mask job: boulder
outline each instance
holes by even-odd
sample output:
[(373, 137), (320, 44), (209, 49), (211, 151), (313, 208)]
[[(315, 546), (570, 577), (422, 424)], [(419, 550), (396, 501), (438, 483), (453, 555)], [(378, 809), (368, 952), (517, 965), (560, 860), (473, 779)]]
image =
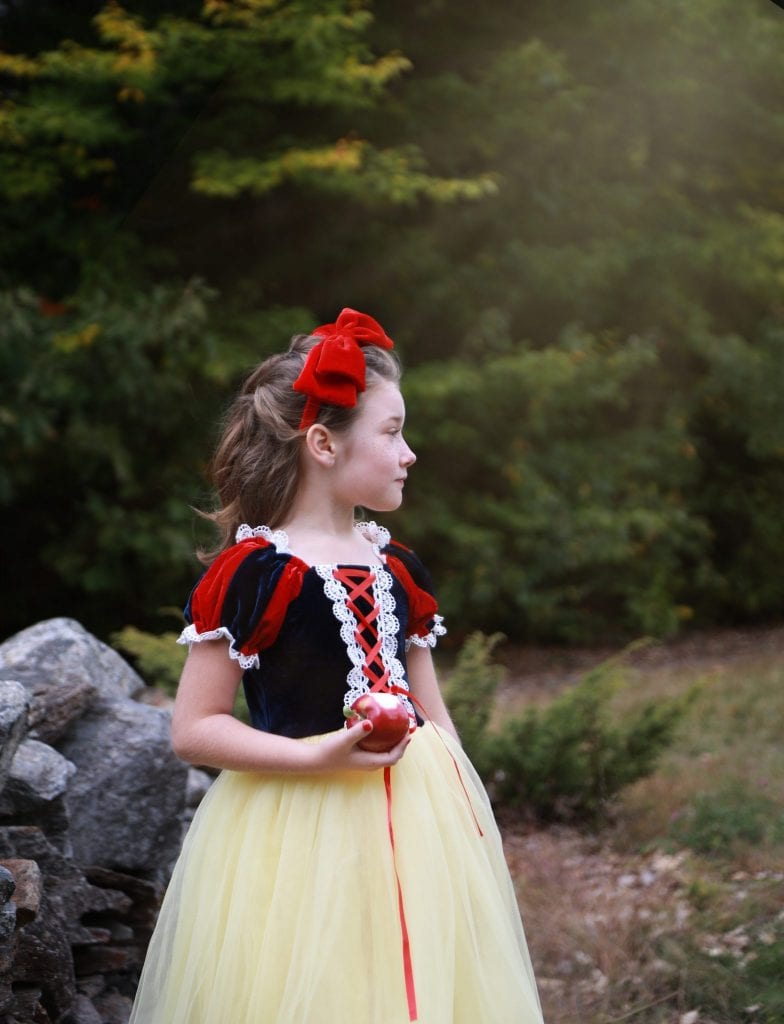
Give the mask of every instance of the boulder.
[(13, 873), (5, 865), (0, 865), (0, 948), (7, 946), (13, 935), (16, 925), (16, 905), (11, 901), (16, 885)]
[[(39, 828), (31, 826), (0, 827), (0, 861), (6, 862), (10, 859), (35, 860), (43, 878), (43, 891), (42, 906), (46, 903), (46, 912), (58, 919), (70, 943), (76, 944), (93, 942), (93, 935), (82, 922), (83, 917), (104, 914), (109, 910), (124, 914), (129, 911), (131, 900), (125, 893), (91, 884), (78, 866), (53, 845)], [(43, 910), (28, 927), (32, 928), (42, 916)]]
[(187, 768), (173, 753), (170, 742), (170, 716), (168, 711), (126, 700), (88, 713), (73, 723), (59, 746), (60, 751), (77, 769), (68, 789), (68, 806), (71, 823), (70, 834), (74, 859), (83, 866), (98, 865), (155, 879), (163, 877), (180, 849), (182, 819), (185, 808)]
[(30, 700), (26, 689), (19, 681), (7, 679), (0, 679), (0, 790), (2, 790), (18, 747), (26, 732)]
[(13, 903), (16, 909), (16, 923), (20, 928), (34, 920), (39, 911), (43, 890), (43, 880), (39, 866), (35, 861), (26, 859), (14, 858), (0, 861), (0, 867), (10, 874), (15, 884), (13, 892)]
[(74, 765), (48, 745), (34, 739), (26, 739), (19, 746), (13, 759), (4, 788), (0, 794), (0, 821), (40, 825), (52, 839), (59, 837), (66, 842), (64, 835), (68, 827), (68, 816), (65, 797), (69, 780), (76, 770)]
[(169, 873), (180, 847), (187, 803), (192, 812), (212, 780), (208, 774), (189, 769), (175, 757), (170, 745), (170, 711), (146, 702), (146, 686), (121, 657), (72, 620), (60, 618), (38, 624), (0, 644), (0, 1021), (10, 1024), (124, 1024)]
[(86, 995), (79, 993), (71, 1010), (67, 1017), (63, 1020), (63, 1024), (105, 1024), (104, 1020), (92, 1002)]
[(0, 645), (0, 679), (12, 679), (21, 683), (30, 695), (29, 729), (31, 737), (53, 744), (66, 733), (70, 725), (91, 707), (108, 704), (134, 697), (144, 689), (145, 683), (117, 653), (91, 635), (77, 621), (67, 618), (54, 618), (37, 624), (16, 634)]

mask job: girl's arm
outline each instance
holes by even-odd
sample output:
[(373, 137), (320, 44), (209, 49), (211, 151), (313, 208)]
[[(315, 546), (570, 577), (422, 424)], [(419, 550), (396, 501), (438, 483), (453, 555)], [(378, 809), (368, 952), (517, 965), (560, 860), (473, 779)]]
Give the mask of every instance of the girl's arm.
[(437, 678), (430, 648), (411, 645), (406, 656), (409, 684), (413, 695), (421, 704), (420, 712), (424, 711), (426, 717), (448, 732), (459, 741), (458, 735), (442, 697)]
[(180, 680), (172, 718), (172, 746), (178, 757), (193, 764), (244, 771), (261, 771), (282, 774), (319, 774), (342, 769), (371, 770), (394, 764), (400, 759), (411, 737), (407, 736), (388, 753), (375, 753), (358, 749), (357, 744), (368, 732), (360, 726), (335, 732), (318, 743), (309, 743), (258, 730), (234, 718), (231, 712), (243, 672), (238, 663), (229, 658), (226, 640), (213, 640), (192, 645)]

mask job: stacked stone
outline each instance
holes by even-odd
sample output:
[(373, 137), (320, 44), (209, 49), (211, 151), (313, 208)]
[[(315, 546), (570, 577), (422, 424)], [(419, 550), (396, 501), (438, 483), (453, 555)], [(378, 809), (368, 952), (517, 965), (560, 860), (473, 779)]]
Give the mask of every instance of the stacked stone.
[(53, 619), (21, 632), (0, 645), (0, 1022), (13, 1024), (125, 1024), (138, 975), (166, 881), (179, 848), (186, 809), (187, 768), (170, 751), (168, 712), (143, 701), (146, 686), (121, 657), (70, 619)]

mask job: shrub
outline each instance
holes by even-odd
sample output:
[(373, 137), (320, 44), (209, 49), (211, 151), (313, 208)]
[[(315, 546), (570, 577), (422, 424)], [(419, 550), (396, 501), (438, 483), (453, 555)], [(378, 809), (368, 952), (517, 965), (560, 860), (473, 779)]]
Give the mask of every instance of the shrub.
[(784, 930), (778, 921), (755, 921), (751, 928), (744, 929), (748, 943), (740, 952), (739, 948), (707, 951), (698, 947), (688, 938), (665, 945), (662, 954), (675, 965), (681, 980), (681, 997), (684, 1005), (699, 1005), (702, 1015), (719, 1024), (737, 1024), (740, 1020), (759, 1024), (779, 1024), (784, 1018), (784, 989), (780, 981), (784, 975)]
[(133, 626), (127, 626), (110, 636), (113, 646), (125, 654), (130, 655), (146, 683), (174, 696), (188, 649), (176, 643), (178, 633), (168, 632), (157, 635), (143, 631)]
[(480, 774), (485, 774), (484, 756), (486, 752), (485, 740), (495, 693), (503, 675), (503, 668), (491, 661), (493, 650), (503, 638), (503, 634), (497, 633), (488, 636), (478, 631), (469, 635), (464, 643), (444, 691), (444, 696), (464, 748)]
[[(610, 798), (627, 785), (650, 773), (662, 751), (666, 748), (696, 689), (679, 698), (650, 702), (621, 718), (613, 707), (613, 697), (624, 683), (620, 658), (611, 659), (589, 672), (583, 679), (544, 708), (533, 707), (506, 720), (495, 733), (488, 729), (490, 697), (498, 680), (497, 671), (488, 662), (498, 637), (484, 638), (475, 634), (466, 644), (459, 657), (453, 678), (460, 681), (459, 689), (453, 681), (447, 690), (457, 725), (466, 742), (466, 748), (489, 787), (495, 802), (502, 807), (542, 819), (591, 819), (603, 810)], [(474, 689), (471, 695), (470, 679), (476, 680)], [(463, 694), (455, 703), (455, 690)]]
[(699, 793), (691, 806), (673, 822), (670, 833), (675, 841), (705, 855), (714, 856), (728, 853), (735, 845), (784, 841), (784, 816), (775, 801), (763, 793), (751, 789), (740, 781), (731, 781), (716, 791)]

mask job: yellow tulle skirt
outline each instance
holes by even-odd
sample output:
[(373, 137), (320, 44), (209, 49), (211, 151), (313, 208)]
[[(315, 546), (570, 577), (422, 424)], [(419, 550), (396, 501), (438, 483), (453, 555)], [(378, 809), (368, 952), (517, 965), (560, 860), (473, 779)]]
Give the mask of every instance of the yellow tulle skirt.
[(486, 793), (466, 757), (449, 736), (428, 724), (417, 730), (402, 760), (390, 771), (388, 795), (383, 771), (312, 777), (223, 772), (205, 797), (191, 826), (165, 898), (149, 949), (130, 1024), (408, 1024), (413, 1018), (424, 1024), (540, 1024), (541, 1010), (515, 895)]

